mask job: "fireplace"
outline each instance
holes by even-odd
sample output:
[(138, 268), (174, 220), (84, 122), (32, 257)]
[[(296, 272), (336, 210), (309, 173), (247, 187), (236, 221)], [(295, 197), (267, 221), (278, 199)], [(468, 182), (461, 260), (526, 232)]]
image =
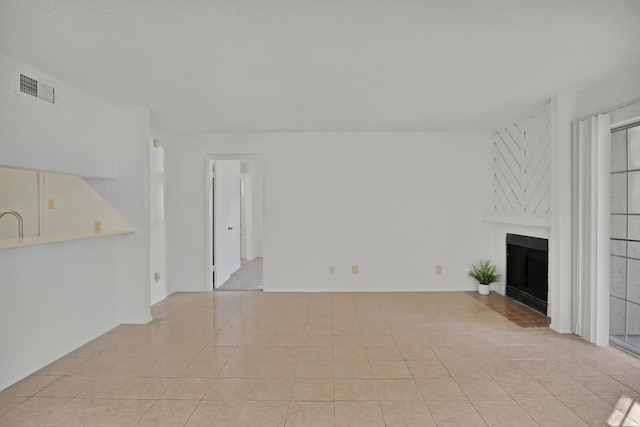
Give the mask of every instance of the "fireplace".
[(506, 283), (506, 295), (521, 302), (539, 312), (547, 315), (548, 287), (548, 240), (544, 239), (512, 234), (507, 234), (506, 240), (507, 254)]

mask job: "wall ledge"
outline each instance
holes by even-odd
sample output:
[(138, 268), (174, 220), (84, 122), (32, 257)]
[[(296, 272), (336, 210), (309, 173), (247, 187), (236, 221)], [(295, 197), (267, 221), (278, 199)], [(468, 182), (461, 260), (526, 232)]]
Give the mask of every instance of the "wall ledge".
[(551, 217), (528, 216), (506, 215), (500, 215), (490, 214), (483, 216), (483, 221), (488, 223), (505, 224), (520, 225), (524, 225), (551, 228)]
[(70, 233), (64, 234), (26, 237), (22, 239), (16, 238), (0, 239), (0, 249), (7, 249), (42, 245), (70, 241), (82, 240), (113, 236), (129, 234), (134, 233), (130, 230), (103, 230), (98, 233), (91, 231)]

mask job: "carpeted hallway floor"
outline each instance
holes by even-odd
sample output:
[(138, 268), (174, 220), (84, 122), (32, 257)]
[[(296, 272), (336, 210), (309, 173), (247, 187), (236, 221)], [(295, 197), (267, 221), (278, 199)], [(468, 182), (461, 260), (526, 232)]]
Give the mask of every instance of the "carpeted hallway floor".
[(263, 285), (262, 280), (262, 269), (263, 263), (262, 258), (256, 258), (252, 260), (241, 260), (241, 268), (231, 275), (231, 278), (220, 287), (215, 289), (222, 291), (262, 290)]

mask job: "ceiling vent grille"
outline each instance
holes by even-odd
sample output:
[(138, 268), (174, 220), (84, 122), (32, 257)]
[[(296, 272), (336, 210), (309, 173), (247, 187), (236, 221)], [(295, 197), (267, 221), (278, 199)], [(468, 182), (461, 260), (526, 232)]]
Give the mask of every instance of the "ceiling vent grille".
[(31, 95), (35, 97), (39, 96), (38, 95), (37, 86), (38, 81), (22, 74), (20, 74), (20, 92)]
[(21, 93), (32, 96), (50, 104), (55, 105), (56, 103), (55, 88), (52, 86), (37, 80), (22, 73), (19, 73), (18, 86), (18, 91)]

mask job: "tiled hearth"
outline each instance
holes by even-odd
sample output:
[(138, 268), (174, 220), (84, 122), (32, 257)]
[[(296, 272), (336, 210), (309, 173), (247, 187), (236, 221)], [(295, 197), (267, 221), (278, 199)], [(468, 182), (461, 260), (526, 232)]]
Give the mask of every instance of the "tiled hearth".
[(477, 292), (466, 292), (468, 294), (514, 323), (523, 328), (544, 328), (548, 327), (550, 323), (550, 319), (546, 316), (522, 304), (517, 301), (499, 294), (495, 292), (491, 292), (488, 296), (481, 295)]

